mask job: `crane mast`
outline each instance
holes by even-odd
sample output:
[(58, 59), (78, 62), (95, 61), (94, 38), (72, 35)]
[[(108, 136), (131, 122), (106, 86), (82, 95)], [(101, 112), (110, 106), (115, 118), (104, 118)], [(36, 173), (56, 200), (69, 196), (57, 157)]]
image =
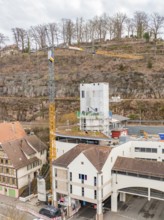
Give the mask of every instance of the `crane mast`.
[(49, 71), (48, 84), (49, 102), (49, 154), (50, 172), (50, 189), (52, 193), (52, 163), (56, 158), (56, 152), (55, 133), (56, 129), (55, 118), (55, 81), (54, 64), (54, 48), (52, 44), (48, 52)]
[[(50, 46), (48, 52), (49, 71), (48, 82), (49, 103), (49, 154), (50, 172), (50, 191), (52, 195), (52, 188), (53, 190), (52, 183), (52, 164), (53, 162), (56, 158), (57, 157), (56, 152), (56, 140), (55, 136), (56, 128), (55, 112), (56, 114), (55, 103), (55, 80), (54, 61), (54, 45), (51, 41), (48, 34), (47, 29), (45, 31), (47, 36), (48, 42)], [(82, 51), (83, 50), (82, 48), (74, 47), (68, 47), (68, 49), (73, 50), (78, 50)], [(53, 199), (52, 197), (52, 201), (53, 203)]]

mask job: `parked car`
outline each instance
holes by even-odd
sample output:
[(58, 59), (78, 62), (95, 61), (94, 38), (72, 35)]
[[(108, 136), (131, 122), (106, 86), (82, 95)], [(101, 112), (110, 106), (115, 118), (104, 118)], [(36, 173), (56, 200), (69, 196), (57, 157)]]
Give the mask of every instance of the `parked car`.
[(61, 210), (58, 208), (53, 207), (55, 206), (46, 206), (48, 207), (42, 208), (40, 209), (39, 214), (41, 214), (46, 216), (50, 218), (52, 218), (56, 217), (61, 216)]

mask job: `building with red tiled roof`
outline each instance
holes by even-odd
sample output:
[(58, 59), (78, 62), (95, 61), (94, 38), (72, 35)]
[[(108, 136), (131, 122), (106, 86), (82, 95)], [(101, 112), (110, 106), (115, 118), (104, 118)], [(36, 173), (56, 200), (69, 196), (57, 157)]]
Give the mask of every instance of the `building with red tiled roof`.
[(26, 134), (26, 133), (23, 128), (21, 124), (17, 121), (18, 122), (6, 122), (0, 123), (0, 143), (2, 143), (13, 140), (19, 139), (27, 135)]
[(19, 197), (22, 189), (32, 181), (41, 168), (43, 164), (47, 163), (47, 147), (36, 135), (32, 135), (28, 136), (19, 122), (5, 122), (0, 124), (0, 194), (15, 197)]

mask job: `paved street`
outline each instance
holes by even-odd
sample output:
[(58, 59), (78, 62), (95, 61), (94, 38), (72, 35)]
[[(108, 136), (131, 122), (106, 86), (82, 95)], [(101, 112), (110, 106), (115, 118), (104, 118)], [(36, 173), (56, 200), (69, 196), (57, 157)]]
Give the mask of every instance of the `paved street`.
[[(128, 196), (126, 203), (119, 202), (119, 209), (117, 213), (112, 213), (111, 211), (105, 210), (104, 215), (104, 220), (110, 220), (108, 219), (117, 220), (144, 220), (148, 219), (155, 220), (163, 220), (164, 218), (164, 202), (156, 200), (153, 200), (149, 201), (145, 198), (139, 197), (134, 197), (130, 196), (129, 198)], [(86, 207), (82, 209), (71, 219), (74, 220), (89, 220), (94, 219), (96, 212), (93, 208), (89, 207)]]
[(22, 212), (17, 210), (16, 207), (20, 205), (21, 206), (32, 210), (38, 213), (41, 208), (45, 206), (43, 204), (39, 206), (36, 205), (37, 199), (38, 198), (35, 198), (30, 201), (25, 203), (20, 201), (20, 200), (13, 198), (1, 195), (0, 196), (0, 220), (7, 220), (7, 218), (2, 217), (5, 216), (12, 216), (13, 218), (13, 214), (17, 216), (16, 220), (32, 220), (37, 217), (32, 215), (27, 213), (28, 212)]
[[(11, 218), (13, 219), (20, 220), (33, 220), (34, 218), (35, 217), (29, 214), (24, 212), (20, 212), (14, 208), (11, 207), (3, 204), (0, 204), (0, 220), (7, 220)], [(8, 217), (10, 218), (7, 218)]]
[[(149, 201), (145, 198), (135, 196), (127, 196), (127, 200), (126, 203), (120, 202), (119, 203), (118, 212), (113, 214), (110, 210), (110, 201), (109, 199), (105, 205), (104, 216), (104, 220), (110, 220), (108, 219), (117, 220), (144, 220), (148, 219), (155, 220), (163, 220), (164, 218), (164, 202), (156, 200), (153, 200)], [(16, 220), (33, 220), (35, 217), (25, 212), (19, 212), (15, 207), (16, 204), (24, 204), (25, 206), (30, 208), (36, 211), (40, 209), (40, 205), (38, 208), (35, 204), (36, 203), (35, 199), (33, 202), (22, 203), (18, 200), (11, 198), (3, 196), (0, 196), (0, 220), (7, 220), (6, 215), (10, 216), (12, 215), (13, 217), (13, 214), (17, 216)], [(74, 215), (71, 219), (72, 220), (91, 220), (95, 219), (96, 211), (93, 207), (89, 206), (88, 206), (81, 208), (79, 212)]]

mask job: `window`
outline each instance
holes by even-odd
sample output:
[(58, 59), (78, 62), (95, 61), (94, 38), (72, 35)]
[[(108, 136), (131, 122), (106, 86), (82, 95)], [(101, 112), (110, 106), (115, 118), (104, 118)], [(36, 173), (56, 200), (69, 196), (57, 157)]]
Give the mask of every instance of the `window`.
[(84, 162), (81, 162), (82, 165), (84, 165)]
[(7, 178), (7, 184), (11, 183), (10, 182), (10, 178), (8, 176)]
[(55, 186), (56, 190), (58, 188), (58, 184), (56, 179), (55, 181)]
[(10, 169), (6, 168), (6, 173), (9, 174), (9, 170)]
[(97, 192), (98, 191), (94, 190), (94, 199), (97, 199)]
[(164, 149), (162, 149), (162, 153), (164, 153)]
[(1, 159), (1, 164), (3, 164), (3, 159)]
[(140, 152), (144, 153), (142, 152), (146, 153), (144, 152), (149, 153), (157, 153), (157, 149), (155, 148), (141, 148), (135, 147), (135, 152)]
[(15, 174), (14, 169), (10, 169), (10, 174), (13, 175)]
[(8, 160), (6, 158), (5, 163), (6, 164), (8, 164)]
[(27, 170), (29, 170), (33, 167), (32, 166), (30, 163), (27, 167)]
[(152, 153), (157, 153), (157, 149), (156, 148), (152, 148)]
[(87, 175), (81, 174), (79, 174), (79, 179), (83, 180), (87, 180)]
[(72, 172), (70, 172), (70, 181), (72, 181)]
[(84, 196), (84, 187), (82, 187), (82, 196)]
[(44, 154), (44, 150), (43, 149), (40, 153), (42, 156)]
[(14, 177), (12, 180), (12, 184), (15, 185), (16, 185), (16, 179)]
[(12, 178), (10, 178), (10, 185), (12, 185)]
[(98, 185), (97, 184), (97, 179), (98, 178), (94, 177), (94, 186)]
[(70, 193), (72, 193), (72, 185), (70, 185)]
[(57, 169), (55, 167), (55, 177), (57, 177)]
[(85, 91), (82, 91), (82, 98), (86, 97), (85, 96)]

